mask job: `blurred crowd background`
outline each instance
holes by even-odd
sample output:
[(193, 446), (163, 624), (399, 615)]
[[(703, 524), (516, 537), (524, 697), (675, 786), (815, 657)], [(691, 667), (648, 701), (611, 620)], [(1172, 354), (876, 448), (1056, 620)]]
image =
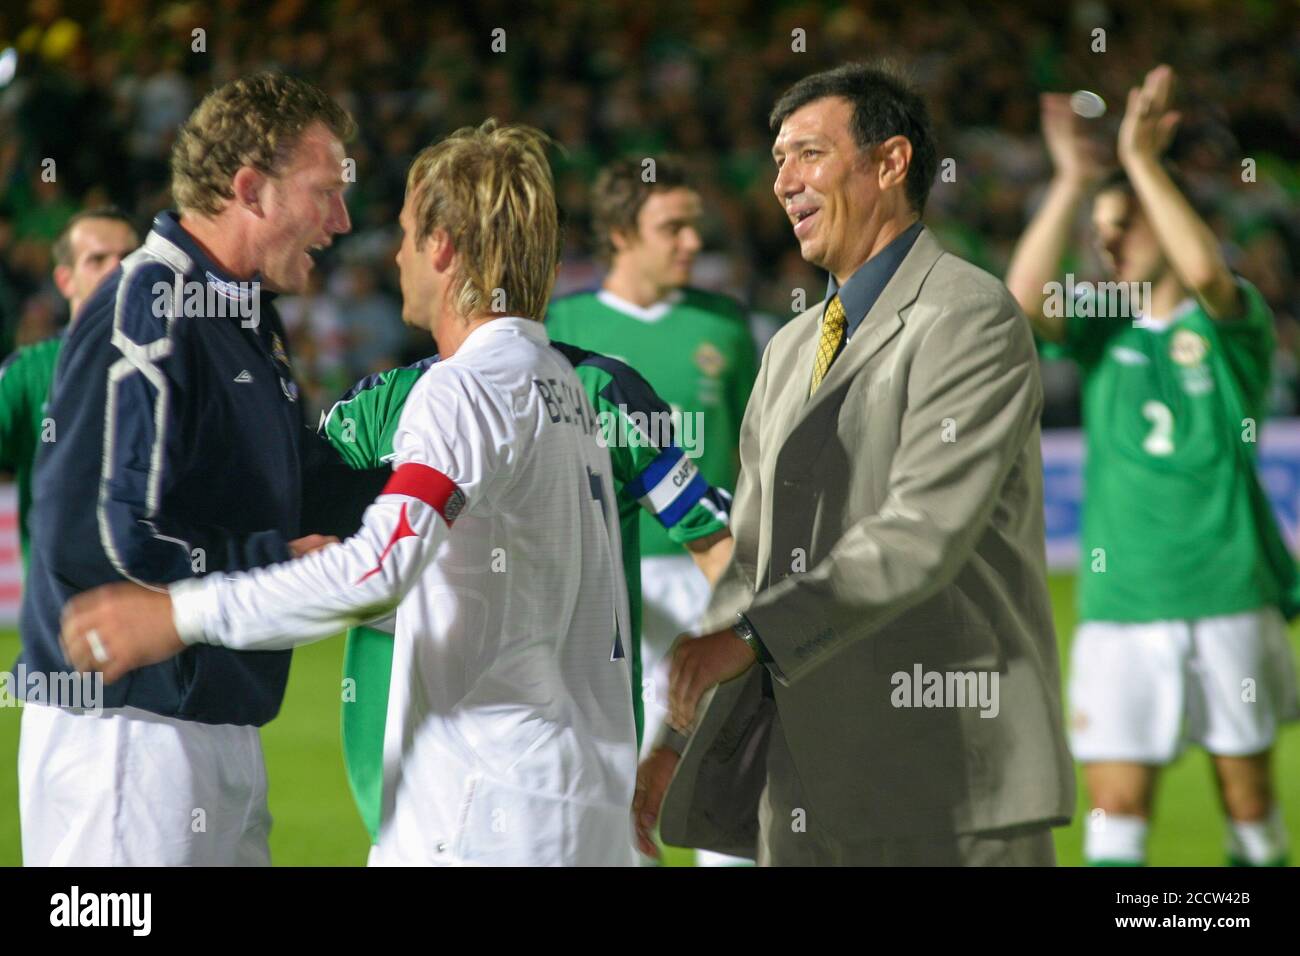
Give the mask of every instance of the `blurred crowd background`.
[[(1091, 89), (1112, 105), (1100, 126), (1114, 130), (1128, 89), (1160, 61), (1176, 68), (1184, 122), (1171, 152), (1229, 253), (1232, 266), (1259, 286), (1276, 311), (1279, 341), (1273, 412), (1292, 415), (1300, 402), (1300, 217), (1300, 5), (1289, 2), (1022, 0), (1013, 4), (932, 4), (922, 0), (833, 4), (739, 0), (561, 0), (546, 4), (485, 0), (465, 4), (354, 0), (197, 0), (185, 3), (138, 0), (2, 0), (0, 63), (0, 351), (53, 334), (68, 318), (51, 280), (50, 245), (72, 212), (111, 201), (130, 213), (143, 234), (156, 211), (168, 207), (168, 154), (177, 127), (213, 85), (270, 66), (309, 78), (336, 96), (357, 118), (356, 181), (346, 197), (355, 227), (325, 258), (307, 295), (280, 299), (298, 369), (313, 409), (326, 406), (363, 374), (424, 356), (432, 344), (401, 325), (393, 252), (407, 164), (418, 149), (458, 127), (492, 116), (539, 125), (565, 147), (554, 156), (559, 195), (568, 226), (559, 292), (598, 284), (602, 271), (591, 256), (587, 190), (601, 163), (616, 156), (678, 153), (691, 164), (706, 204), (706, 251), (698, 260), (695, 284), (728, 292), (747, 305), (760, 342), (795, 313), (799, 288), (810, 305), (822, 297), (826, 277), (804, 264), (773, 192), (767, 112), (782, 88), (807, 73), (850, 59), (888, 55), (908, 67), (927, 95), (950, 176), (936, 182), (925, 218), (951, 249), (999, 275), (1051, 172), (1038, 130), (1038, 92)], [(1077, 425), (1077, 390), (1067, 365), (1047, 367), (1045, 425)], [(1096, 258), (1085, 250), (1071, 268), (1079, 278), (1099, 278)], [(1253, 160), (1254, 181), (1243, 181), (1243, 159)], [(45, 159), (55, 160), (55, 180), (41, 175)], [(1093, 52), (1101, 28), (1106, 52)]]

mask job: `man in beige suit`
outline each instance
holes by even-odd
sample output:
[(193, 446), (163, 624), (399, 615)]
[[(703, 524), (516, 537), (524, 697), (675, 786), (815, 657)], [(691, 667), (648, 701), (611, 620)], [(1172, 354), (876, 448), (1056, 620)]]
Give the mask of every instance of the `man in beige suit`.
[(1073, 775), (1064, 739), (1058, 663), (1045, 574), (1039, 419), (1041, 387), (1029, 324), (1000, 281), (943, 250), (919, 220), (938, 161), (923, 100), (890, 70), (852, 64), (808, 77), (786, 92), (773, 110), (775, 192), (789, 216), (804, 259), (831, 273), (827, 300), (793, 320), (770, 341), (742, 426), (740, 476), (731, 520), (736, 550), (711, 599), (705, 636), (680, 641), (671, 664), (670, 731), (642, 765), (634, 806), (639, 840), (646, 853), (657, 818), (664, 842), (756, 857), (764, 865), (1053, 865), (1050, 827), (1067, 823), (1074, 805)]

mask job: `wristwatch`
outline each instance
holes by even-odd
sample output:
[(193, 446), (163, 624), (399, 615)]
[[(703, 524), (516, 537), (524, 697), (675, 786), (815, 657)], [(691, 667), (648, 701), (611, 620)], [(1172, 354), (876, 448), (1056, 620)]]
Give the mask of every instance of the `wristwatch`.
[(737, 614), (737, 621), (732, 626), (734, 633), (749, 646), (760, 663), (767, 664), (773, 660), (756, 633), (752, 625), (742, 612)]

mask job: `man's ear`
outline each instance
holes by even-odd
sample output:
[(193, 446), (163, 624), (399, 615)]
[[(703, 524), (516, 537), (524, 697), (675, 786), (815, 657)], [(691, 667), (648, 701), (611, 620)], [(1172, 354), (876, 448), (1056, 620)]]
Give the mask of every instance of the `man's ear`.
[(249, 210), (259, 217), (263, 215), (261, 195), (268, 178), (260, 171), (248, 166), (242, 166), (236, 173), (232, 182), (232, 188), (234, 192), (234, 203)]
[(441, 273), (449, 272), (453, 267), (456, 252), (449, 233), (444, 229), (440, 227), (435, 229), (426, 241), (426, 250), (431, 259), (434, 269)]
[(881, 142), (876, 149), (876, 157), (880, 164), (878, 172), (878, 185), (882, 190), (893, 187), (900, 187), (904, 184), (911, 163), (913, 152), (911, 143), (905, 136), (895, 135)]
[(635, 233), (629, 230), (618, 229), (610, 231), (610, 242), (616, 253), (621, 253), (626, 251), (633, 247), (637, 241), (637, 237)]
[(73, 288), (73, 271), (71, 267), (64, 265), (57, 265), (54, 270), (53, 275), (54, 281), (61, 295), (66, 299), (71, 299)]

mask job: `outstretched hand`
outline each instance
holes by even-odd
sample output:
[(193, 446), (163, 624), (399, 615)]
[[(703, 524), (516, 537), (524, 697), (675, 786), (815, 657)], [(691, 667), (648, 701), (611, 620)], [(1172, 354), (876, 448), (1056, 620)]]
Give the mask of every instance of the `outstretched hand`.
[(103, 671), (105, 682), (113, 683), (132, 670), (169, 659), (185, 648), (174, 626), (171, 596), (166, 590), (147, 588), (134, 583), (124, 582), (99, 587), (73, 597), (64, 607), (60, 639), (66, 659), (77, 671)]

